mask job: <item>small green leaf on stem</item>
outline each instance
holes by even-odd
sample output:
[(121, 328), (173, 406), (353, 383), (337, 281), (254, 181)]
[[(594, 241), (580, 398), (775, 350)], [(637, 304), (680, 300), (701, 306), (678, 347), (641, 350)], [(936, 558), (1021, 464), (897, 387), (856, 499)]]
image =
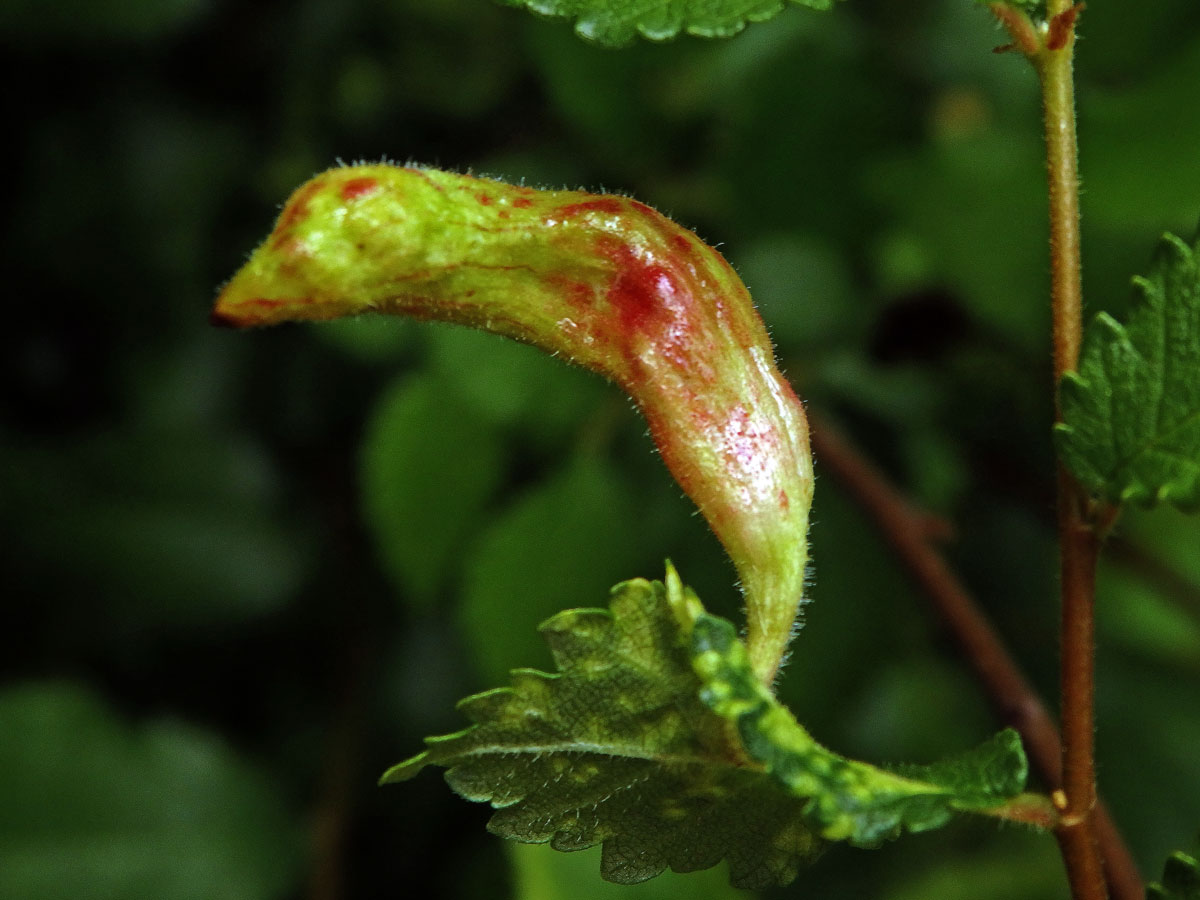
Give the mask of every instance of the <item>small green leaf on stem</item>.
[(1059, 389), (1063, 423), (1055, 427), (1060, 456), (1081, 484), (1097, 496), (1113, 503), (1132, 501), (1148, 507), (1167, 500), (1186, 510), (1200, 505), (1200, 238), (1190, 244), (1169, 233), (1163, 237), (1148, 277), (1135, 279), (1136, 303), (1125, 326), (1101, 312), (1087, 330), (1078, 372), (1065, 374)]
[[(628, 44), (638, 36), (655, 41), (664, 41), (677, 37), (681, 32), (700, 37), (718, 38), (734, 36), (748, 23), (769, 20), (784, 9), (785, 0), (658, 0), (649, 3), (644, 0), (499, 0), (505, 5), (523, 7), (541, 15), (574, 18), (576, 34), (587, 40), (612, 47)], [(820, 10), (832, 9), (834, 0), (791, 0), (789, 2)]]
[(1175, 852), (1165, 861), (1162, 880), (1149, 884), (1146, 894), (1147, 900), (1200, 900), (1200, 860), (1182, 852)]

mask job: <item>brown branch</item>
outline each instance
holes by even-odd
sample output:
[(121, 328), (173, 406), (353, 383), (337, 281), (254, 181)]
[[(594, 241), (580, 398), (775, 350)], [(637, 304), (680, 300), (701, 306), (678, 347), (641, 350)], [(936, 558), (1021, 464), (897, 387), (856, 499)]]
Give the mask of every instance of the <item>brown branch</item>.
[(1055, 795), (1064, 819), (1057, 832), (1076, 900), (1106, 897), (1103, 888), (1102, 860), (1094, 827), (1094, 810), (1098, 802), (1094, 759), (1095, 725), (1094, 706), (1095, 578), (1101, 540), (1087, 518), (1079, 486), (1060, 463), (1058, 474), (1058, 526), (1060, 557), (1061, 622), (1060, 681), (1063, 749), (1062, 758), (1062, 790)]
[[(1020, 670), (998, 634), (930, 539), (928, 516), (914, 507), (887, 480), (834, 426), (810, 413), (812, 446), (819, 466), (836, 478), (866, 512), (930, 602), (990, 700), (1000, 720), (1020, 732), (1030, 760), (1043, 782), (1054, 792), (1062, 789), (1061, 764), (1062, 745), (1058, 730), (1043, 701)], [(1093, 816), (1107, 881), (1113, 900), (1143, 900), (1143, 889), (1138, 869), (1104, 805), (1098, 802)], [(1079, 829), (1069, 829), (1068, 842)], [(1062, 843), (1064, 831), (1055, 832)]]

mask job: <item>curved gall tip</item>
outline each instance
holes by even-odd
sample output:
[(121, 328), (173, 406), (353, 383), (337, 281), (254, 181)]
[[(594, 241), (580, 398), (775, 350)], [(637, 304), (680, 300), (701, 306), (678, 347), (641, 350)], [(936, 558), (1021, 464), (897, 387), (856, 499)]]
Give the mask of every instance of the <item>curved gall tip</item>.
[(311, 301), (306, 298), (279, 298), (231, 296), (223, 292), (218, 298), (209, 318), (211, 324), (218, 327), (241, 329), (267, 326), (298, 318), (320, 318), (313, 315), (310, 306)]

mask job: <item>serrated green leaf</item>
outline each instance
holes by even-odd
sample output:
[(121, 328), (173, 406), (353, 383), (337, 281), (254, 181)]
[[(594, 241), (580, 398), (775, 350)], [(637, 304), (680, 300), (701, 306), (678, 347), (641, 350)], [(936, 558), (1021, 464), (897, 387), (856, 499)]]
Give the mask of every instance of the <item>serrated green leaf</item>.
[(1175, 852), (1166, 860), (1161, 881), (1150, 884), (1147, 889), (1147, 900), (1200, 900), (1200, 860), (1182, 852)]
[(1147, 506), (1168, 500), (1185, 509), (1200, 505), (1200, 256), (1200, 236), (1191, 246), (1170, 233), (1163, 238), (1148, 277), (1135, 279), (1138, 300), (1125, 326), (1101, 312), (1087, 331), (1078, 372), (1065, 375), (1059, 388), (1063, 422), (1055, 429), (1062, 460), (1086, 488), (1114, 503), (1132, 501)]
[[(657, 42), (676, 38), (681, 32), (700, 37), (730, 37), (741, 31), (748, 22), (766, 21), (783, 10), (786, 0), (499, 0), (502, 4), (527, 8), (537, 14), (574, 19), (576, 33), (589, 41), (608, 46), (621, 46), (640, 36)], [(820, 10), (832, 9), (834, 0), (789, 0), (789, 2)]]
[(561, 673), (554, 675), (526, 669), (512, 672), (513, 685), (465, 698), (459, 708), (476, 724), (460, 733), (428, 740), (427, 751), (388, 770), (384, 782), (405, 780), (429, 764), (447, 765), (446, 780), (465, 799), (490, 802), (497, 809), (488, 825), (493, 833), (528, 843), (549, 843), (558, 850), (579, 850), (602, 843), (601, 875), (612, 882), (637, 884), (670, 868), (680, 873), (707, 868), (728, 857), (733, 884), (756, 889), (793, 880), (802, 861), (815, 853), (820, 842), (798, 819), (802, 804), (750, 769), (725, 726), (698, 701), (698, 685), (662, 584), (637, 579), (615, 587), (610, 610), (569, 610), (552, 617), (541, 628)]
[(702, 679), (701, 700), (720, 716), (735, 723), (747, 754), (789, 791), (808, 800), (804, 816), (825, 838), (870, 847), (905, 831), (919, 832), (942, 826), (957, 811), (983, 812), (1003, 806), (1022, 790), (1027, 774), (1027, 763), (1018, 734), (1009, 728), (966, 754), (927, 766), (905, 766), (889, 771), (842, 757), (820, 746), (794, 718), (754, 676), (743, 646), (729, 622), (707, 614), (697, 616), (691, 637), (695, 669)]
[(665, 871), (661, 876), (636, 885), (617, 884), (600, 881), (595, 878), (601, 854), (600, 848), (569, 853), (554, 852), (549, 846), (506, 842), (505, 850), (511, 865), (513, 887), (512, 900), (619, 900), (756, 900), (758, 895), (731, 887), (727, 874), (717, 867), (705, 871), (680, 874)]
[(828, 838), (870, 847), (904, 829), (916, 831), (940, 826), (957, 810), (995, 812), (998, 808), (1049, 801), (1017, 795), (1027, 768), (1019, 740), (1009, 731), (965, 756), (939, 764), (890, 772), (842, 758), (819, 746), (756, 678), (745, 646), (730, 623), (708, 614), (670, 568), (665, 583), (634, 580), (615, 587), (610, 610), (567, 610), (541, 626), (559, 669), (558, 675), (520, 668), (512, 673), (513, 686), (466, 697), (459, 707), (475, 724), (455, 734), (427, 739), (427, 750), (387, 771), (382, 782), (406, 781), (429, 764), (447, 766), (446, 780), (462, 797), (496, 807), (488, 827), (496, 834), (527, 843), (549, 843), (558, 850), (577, 850), (602, 844), (601, 873), (609, 881), (636, 884), (671, 868), (679, 872), (700, 870), (728, 858), (733, 885), (754, 889), (789, 883)]

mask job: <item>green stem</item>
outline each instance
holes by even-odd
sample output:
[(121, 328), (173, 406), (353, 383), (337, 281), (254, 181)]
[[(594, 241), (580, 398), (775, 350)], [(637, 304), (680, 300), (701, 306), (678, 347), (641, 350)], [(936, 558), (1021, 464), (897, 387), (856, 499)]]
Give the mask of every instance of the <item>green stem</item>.
[[(1058, 528), (1060, 548), (1061, 600), (1062, 793), (1058, 795), (1062, 818), (1057, 833), (1075, 900), (1102, 900), (1108, 896), (1094, 829), (1093, 811), (1097, 802), (1094, 756), (1094, 589), (1099, 540), (1087, 516), (1087, 498), (1061, 464), (1058, 471)], [(1054, 363), (1054, 382), (1057, 387), (1063, 375), (1077, 367), (1082, 337), (1082, 294), (1079, 216), (1079, 188), (1073, 78), (1074, 21), (1077, 10), (1069, 0), (1049, 0), (1050, 23), (1038, 53), (1033, 58), (1042, 89), (1048, 173)]]
[[(1094, 812), (1097, 800), (1094, 753), (1094, 716), (1095, 574), (1101, 540), (1089, 514), (1087, 495), (1060, 464), (1057, 474), (1057, 512), (1061, 583), (1061, 643), (1062, 789), (1054, 795), (1062, 817), (1056, 830), (1074, 900), (1104, 900), (1108, 896), (1104, 870), (1096, 839)], [(1051, 291), (1055, 389), (1066, 372), (1076, 370), (1083, 336), (1078, 162), (1075, 122), (1073, 64), (1076, 18), (1083, 6), (1070, 0), (1047, 0), (1047, 23), (1035, 28), (1026, 14), (1005, 3), (993, 4), (993, 11), (1013, 36), (1014, 46), (1029, 58), (1038, 73), (1043, 101), (1048, 183), (1051, 265)]]
[(1082, 336), (1082, 294), (1079, 219), (1079, 188), (1073, 78), (1073, 32), (1062, 48), (1043, 47), (1034, 60), (1042, 88), (1047, 159), (1050, 218), (1051, 278), (1055, 386), (1065, 373), (1077, 368)]

